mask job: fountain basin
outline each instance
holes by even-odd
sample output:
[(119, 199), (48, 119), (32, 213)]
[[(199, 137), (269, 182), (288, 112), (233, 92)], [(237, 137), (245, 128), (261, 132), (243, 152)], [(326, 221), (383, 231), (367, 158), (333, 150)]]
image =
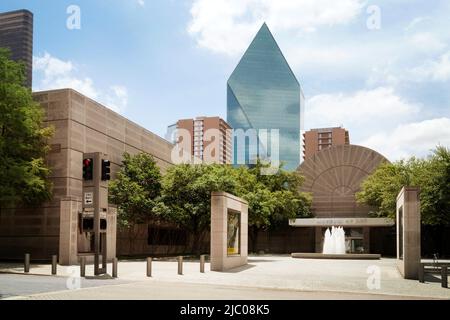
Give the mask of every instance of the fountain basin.
[(311, 259), (332, 259), (353, 260), (377, 260), (381, 258), (381, 254), (333, 254), (313, 253), (292, 253), (291, 256), (292, 258)]

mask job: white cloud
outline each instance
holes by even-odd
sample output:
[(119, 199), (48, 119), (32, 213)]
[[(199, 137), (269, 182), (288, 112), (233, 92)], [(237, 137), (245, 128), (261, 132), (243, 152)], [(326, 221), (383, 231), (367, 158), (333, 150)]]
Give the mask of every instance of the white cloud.
[(381, 151), (388, 159), (392, 161), (413, 156), (425, 156), (439, 144), (445, 146), (450, 147), (450, 118), (439, 118), (410, 123), (397, 126), (394, 130), (387, 132), (381, 132), (374, 135), (365, 140), (361, 144), (370, 148)]
[(146, 6), (145, 5), (145, 1), (143, 0), (137, 0), (138, 5), (142, 7)]
[(46, 77), (50, 78), (66, 74), (70, 72), (74, 69), (73, 65), (70, 61), (66, 62), (52, 57), (49, 53), (45, 52), (44, 56), (38, 57), (34, 57), (33, 63), (36, 70), (43, 71)]
[(401, 97), (392, 88), (380, 87), (372, 90), (364, 90), (349, 94), (323, 94), (315, 96), (308, 100), (306, 104), (305, 118), (308, 125), (306, 129), (335, 126), (342, 126), (350, 131), (350, 143), (369, 147), (385, 155), (389, 160), (393, 161), (412, 156), (425, 156), (439, 144), (450, 147), (450, 118), (445, 116), (428, 120), (418, 120), (423, 110), (422, 106), (410, 102)]
[(41, 56), (33, 56), (33, 66), (34, 70), (38, 75), (40, 80), (38, 84), (35, 83), (33, 89), (36, 91), (57, 89), (70, 88), (80, 92), (90, 98), (106, 104), (106, 106), (117, 112), (124, 112), (128, 102), (128, 96), (126, 88), (122, 86), (111, 86), (108, 91), (99, 90), (95, 87), (92, 78), (79, 76), (76, 68), (73, 62), (69, 61), (64, 61), (50, 55), (46, 52)]
[(436, 34), (429, 32), (419, 32), (414, 34), (408, 38), (408, 42), (412, 45), (414, 49), (427, 52), (437, 52), (441, 51), (447, 47), (446, 43), (443, 42)]
[(428, 16), (424, 16), (426, 17), (417, 17), (412, 20), (405, 29), (405, 31), (409, 31), (413, 29), (418, 25), (423, 22), (432, 19)]
[(105, 103), (113, 110), (120, 113), (123, 112), (126, 107), (128, 103), (128, 93), (127, 88), (123, 86), (119, 86), (115, 85), (116, 86), (111, 86), (110, 89), (111, 93), (106, 96), (106, 100)]
[(33, 67), (35, 71), (44, 73), (39, 85), (34, 89), (39, 90), (70, 88), (74, 89), (94, 99), (98, 98), (98, 91), (94, 88), (92, 79), (88, 77), (81, 78), (74, 75), (76, 71), (72, 61), (64, 61), (50, 55), (49, 53), (45, 52), (46, 53), (42, 56), (33, 57)]
[(376, 126), (385, 125), (388, 123), (397, 122), (403, 118), (407, 118), (419, 111), (419, 106), (409, 103), (396, 94), (392, 88), (381, 87), (371, 90), (362, 90), (352, 94), (345, 94), (341, 93), (335, 94), (322, 94), (314, 96), (307, 101), (306, 106), (305, 118), (310, 128), (317, 127), (343, 125), (348, 128), (367, 128), (367, 125)]
[(445, 81), (450, 80), (450, 50), (448, 52), (442, 55), (436, 60), (429, 60), (425, 61), (422, 65), (412, 69), (410, 73), (410, 80), (421, 82), (422, 81)]
[(322, 26), (330, 26), (348, 23), (354, 19), (361, 11), (364, 4), (364, 0), (343, 0), (339, 1), (329, 0), (287, 0), (283, 1), (261, 0), (195, 0), (191, 8), (191, 21), (187, 31), (196, 39), (199, 46), (206, 48), (215, 52), (233, 55), (241, 53), (248, 45), (252, 37), (265, 20), (272, 30), (284, 30), (302, 32), (311, 32)]

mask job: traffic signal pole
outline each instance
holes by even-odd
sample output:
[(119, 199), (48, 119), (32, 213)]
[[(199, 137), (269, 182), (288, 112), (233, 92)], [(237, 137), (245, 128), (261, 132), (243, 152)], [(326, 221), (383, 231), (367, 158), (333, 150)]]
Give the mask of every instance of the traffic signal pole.
[[(107, 188), (107, 181), (102, 180), (103, 176), (105, 156), (104, 154), (98, 152), (92, 153), (84, 154), (83, 165), (87, 164), (86, 160), (92, 160), (92, 167), (87, 171), (83, 167), (83, 213), (93, 211), (94, 219), (93, 227), (94, 237), (94, 274), (97, 275), (103, 274), (107, 272), (106, 268), (107, 256), (106, 230), (102, 230), (101, 223), (102, 215), (103, 211), (105, 216), (104, 218), (106, 221), (106, 213), (108, 209)], [(90, 169), (92, 169), (92, 175), (88, 174)], [(100, 268), (100, 256), (102, 259), (101, 263), (102, 265)]]
[(94, 248), (95, 252), (94, 259), (94, 274), (99, 276), (101, 270), (99, 266), (100, 252), (101, 249), (100, 244), (100, 236), (101, 238), (100, 229), (100, 174), (101, 158), (99, 153), (94, 153), (94, 175), (93, 179), (94, 183)]

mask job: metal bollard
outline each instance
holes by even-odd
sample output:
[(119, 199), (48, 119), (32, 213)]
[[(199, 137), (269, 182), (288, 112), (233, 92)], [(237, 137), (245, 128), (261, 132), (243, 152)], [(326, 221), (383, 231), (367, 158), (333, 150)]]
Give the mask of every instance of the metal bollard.
[(183, 275), (183, 258), (184, 257), (180, 256), (178, 258), (178, 275)]
[(446, 266), (442, 266), (441, 269), (441, 286), (444, 288), (448, 288), (448, 267)]
[(147, 277), (152, 277), (152, 259), (153, 258), (149, 257), (147, 259)]
[(85, 277), (86, 265), (86, 259), (85, 257), (81, 257), (80, 260), (80, 277)]
[(201, 273), (205, 273), (205, 255), (201, 255), (200, 258), (200, 271)]
[(420, 283), (424, 283), (424, 265), (421, 263), (419, 263), (419, 272), (418, 276), (419, 280)]
[(24, 272), (27, 273), (30, 271), (30, 254), (26, 253), (28, 254), (25, 254), (24, 265)]
[(51, 273), (52, 275), (56, 275), (57, 273), (57, 255), (52, 255), (52, 264)]
[(112, 272), (112, 276), (113, 278), (117, 278), (118, 276), (118, 260), (117, 258), (113, 258)]

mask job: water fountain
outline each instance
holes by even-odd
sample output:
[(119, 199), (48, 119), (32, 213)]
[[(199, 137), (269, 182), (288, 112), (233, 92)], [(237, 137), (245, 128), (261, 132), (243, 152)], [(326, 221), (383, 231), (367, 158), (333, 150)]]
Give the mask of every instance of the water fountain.
[(324, 235), (324, 239), (323, 254), (345, 254), (346, 252), (345, 239), (345, 233), (343, 228), (341, 227), (335, 227), (333, 226), (330, 233), (330, 229), (328, 227)]

